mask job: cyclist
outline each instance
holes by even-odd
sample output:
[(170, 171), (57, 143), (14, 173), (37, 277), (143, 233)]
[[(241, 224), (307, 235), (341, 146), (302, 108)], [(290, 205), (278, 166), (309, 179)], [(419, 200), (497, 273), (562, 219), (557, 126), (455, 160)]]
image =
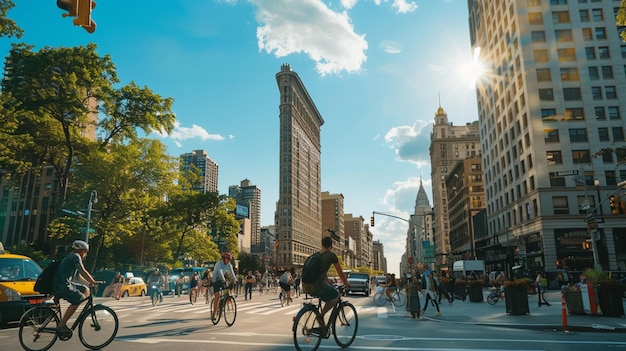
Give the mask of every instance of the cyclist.
[(332, 251), (332, 240), (329, 236), (322, 238), (321, 263), (322, 273), (313, 283), (302, 283), (303, 291), (307, 293), (318, 297), (325, 302), (323, 309), (322, 307), (321, 316), (322, 320), (318, 321), (321, 327), (325, 329), (324, 315), (334, 307), (340, 300), (339, 290), (338, 292), (333, 285), (327, 283), (327, 272), (331, 265), (334, 266), (346, 288), (349, 288), (350, 285), (342, 269), (337, 256)]
[(297, 273), (295, 273), (294, 282), (294, 290), (297, 298), (298, 297), (300, 296), (300, 290), (301, 278), (299, 274)]
[(236, 278), (232, 264), (230, 262), (233, 256), (228, 252), (222, 252), (222, 260), (218, 261), (215, 265), (213, 274), (212, 279), (212, 284), (214, 293), (213, 306), (213, 312), (212, 319), (215, 319), (218, 311), (218, 306), (220, 297), (219, 295), (221, 289), (226, 288), (226, 282), (227, 280), (236, 282)]
[(387, 273), (386, 275), (387, 281), (386, 285), (381, 285), (385, 287), (386, 287), (385, 294), (387, 298), (388, 301), (391, 301), (391, 294), (395, 291), (397, 287), (396, 283), (395, 274)]
[(60, 263), (54, 279), (54, 296), (57, 298), (62, 298), (70, 303), (57, 328), (60, 334), (67, 335), (72, 333), (66, 324), (78, 307), (89, 295), (90, 291), (85, 285), (72, 281), (74, 277), (78, 274), (90, 284), (99, 284), (85, 268), (83, 264), (83, 260), (87, 254), (89, 246), (85, 241), (79, 240), (75, 240), (72, 245), (72, 252), (62, 259)]
[(190, 282), (190, 287), (189, 292), (190, 300), (191, 300), (193, 292), (199, 293), (198, 288), (199, 280), (199, 276), (198, 272), (194, 272)]
[[(160, 302), (164, 301), (163, 300), (162, 287), (164, 286), (165, 282), (163, 275), (160, 272), (158, 268), (155, 268), (153, 272), (151, 274), (148, 280), (149, 281), (149, 285), (152, 290), (152, 286), (156, 286), (156, 290), (157, 290)], [(149, 295), (151, 296), (154, 292), (151, 290)]]
[(279, 279), (279, 284), (285, 295), (285, 300), (288, 306), (292, 301), (293, 301), (291, 297), (291, 290), (290, 288), (293, 283), (293, 278), (295, 274), (295, 268), (292, 266), (289, 270), (284, 272)]

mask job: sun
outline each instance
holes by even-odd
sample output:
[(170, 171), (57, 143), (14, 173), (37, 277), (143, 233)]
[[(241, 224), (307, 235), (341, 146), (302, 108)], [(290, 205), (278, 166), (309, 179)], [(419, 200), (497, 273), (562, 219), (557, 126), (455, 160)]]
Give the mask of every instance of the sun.
[(475, 89), (479, 85), (483, 85), (487, 80), (489, 71), (488, 66), (484, 60), (481, 56), (481, 47), (474, 47), (473, 54), (471, 60), (465, 62), (459, 66), (460, 70), (460, 74), (463, 81), (468, 83), (470, 89)]

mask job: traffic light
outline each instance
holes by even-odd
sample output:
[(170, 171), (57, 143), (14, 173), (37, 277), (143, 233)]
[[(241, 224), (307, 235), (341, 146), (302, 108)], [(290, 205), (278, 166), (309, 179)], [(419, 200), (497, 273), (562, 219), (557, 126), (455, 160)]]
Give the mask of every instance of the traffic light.
[(621, 212), (621, 204), (619, 198), (615, 196), (610, 196), (609, 198), (609, 202), (611, 213), (612, 214), (620, 214)]
[(584, 241), (583, 240), (582, 245), (583, 250), (587, 250), (591, 249), (591, 242), (589, 241)]
[(57, 0), (57, 6), (62, 9), (69, 12), (61, 15), (64, 17), (75, 17), (73, 21), (74, 25), (83, 27), (87, 32), (92, 33), (96, 30), (96, 23), (92, 20), (91, 16), (92, 10), (96, 7), (96, 2), (92, 0)]
[(370, 219), (370, 226), (373, 227), (374, 227), (375, 222), (374, 217), (375, 216), (371, 216)]

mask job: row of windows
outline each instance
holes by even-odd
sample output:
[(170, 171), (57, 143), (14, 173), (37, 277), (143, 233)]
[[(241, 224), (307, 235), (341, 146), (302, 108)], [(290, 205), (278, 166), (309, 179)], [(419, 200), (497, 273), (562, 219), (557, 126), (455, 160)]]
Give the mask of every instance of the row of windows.
[[(580, 22), (590, 22), (590, 20), (594, 22), (600, 22), (604, 21), (603, 9), (591, 9), (591, 13), (588, 9), (580, 9), (579, 12)], [(571, 22), (570, 17), (569, 11), (551, 11), (552, 22), (555, 24), (563, 24)], [(543, 25), (544, 23), (543, 12), (529, 12), (528, 16), (529, 24), (534, 25)]]
[[(617, 99), (617, 94), (615, 86), (593, 86), (590, 88), (593, 100), (613, 99)], [(581, 89), (578, 87), (571, 88), (563, 88), (563, 97), (565, 101), (578, 101), (582, 100)], [(543, 101), (554, 101), (554, 92), (552, 88), (543, 88), (538, 90), (539, 98)]]
[[(571, 150), (572, 164), (586, 164), (591, 163), (592, 156), (589, 150)], [(550, 150), (546, 151), (546, 155), (548, 163), (548, 165), (556, 165), (563, 164), (563, 158), (561, 150)], [(613, 163), (613, 158), (612, 153), (608, 152), (609, 153), (602, 153), (603, 160), (607, 163)], [(616, 154), (616, 157), (619, 158), (620, 156)], [(623, 134), (622, 139), (623, 141)]]
[[(597, 129), (599, 141), (610, 142), (610, 138), (609, 129), (613, 137), (613, 142), (624, 141), (624, 131), (623, 127), (611, 127), (610, 129), (607, 127), (601, 127)], [(568, 130), (570, 142), (588, 142), (587, 132), (586, 128), (572, 128)], [(544, 141), (547, 143), (556, 143), (560, 142), (559, 129), (544, 129)], [(610, 158), (604, 162), (613, 162)]]
[[(574, 120), (585, 120), (584, 108), (579, 107), (577, 108), (565, 108), (563, 115), (557, 115), (557, 112), (555, 108), (545, 108), (541, 109), (541, 114), (543, 121), (556, 121), (563, 120), (561, 121)], [(610, 106), (608, 107), (598, 106), (593, 108), (594, 110), (596, 119), (602, 120), (606, 119), (606, 111), (608, 110), (609, 119), (614, 120), (621, 119), (620, 111), (618, 106)]]

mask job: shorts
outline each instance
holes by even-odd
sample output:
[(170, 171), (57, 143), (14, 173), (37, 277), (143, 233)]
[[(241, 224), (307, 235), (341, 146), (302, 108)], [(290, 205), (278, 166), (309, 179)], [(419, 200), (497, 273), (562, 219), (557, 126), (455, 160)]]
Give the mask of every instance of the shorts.
[(286, 292), (290, 291), (290, 285), (282, 282), (279, 282), (279, 284), (282, 290)]
[(317, 281), (311, 284), (303, 283), (302, 285), (305, 292), (314, 296), (319, 297), (322, 301), (326, 302), (334, 299), (339, 297), (339, 292), (331, 285), (325, 283), (321, 281)]
[(69, 302), (72, 305), (77, 305), (81, 303), (86, 297), (85, 293), (88, 287), (80, 283), (70, 282), (64, 289), (54, 295), (58, 296), (56, 297), (62, 298)]
[(220, 289), (226, 289), (227, 285), (225, 281), (217, 281), (212, 283), (213, 291), (216, 293), (220, 291)]

